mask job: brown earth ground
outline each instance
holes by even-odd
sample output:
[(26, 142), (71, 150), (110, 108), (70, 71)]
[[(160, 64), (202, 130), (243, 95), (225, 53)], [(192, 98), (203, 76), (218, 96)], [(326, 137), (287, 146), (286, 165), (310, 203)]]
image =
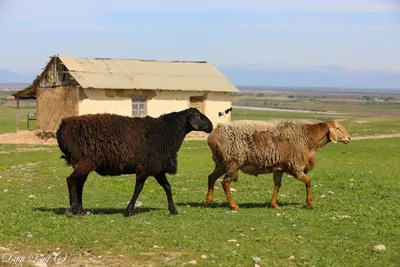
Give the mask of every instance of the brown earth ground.
[[(161, 251), (145, 253), (139, 253), (146, 258), (140, 259), (134, 259), (123, 254), (117, 254), (107, 251), (99, 255), (90, 249), (69, 247), (66, 252), (63, 248), (56, 248), (58, 249), (44, 251), (30, 247), (26, 249), (17, 251), (11, 248), (5, 247), (0, 247), (0, 256), (4, 263), (8, 263), (12, 265), (24, 267), (33, 267), (68, 266), (68, 267), (77, 266), (81, 267), (98, 266), (114, 266), (118, 267), (133, 266), (145, 266), (152, 267), (161, 264), (164, 266), (177, 266), (180, 256), (184, 253), (176, 252), (163, 252)], [(36, 262), (29, 259), (30, 256), (39, 256), (39, 258)], [(181, 264), (180, 266), (191, 265), (189, 261)], [(57, 257), (55, 257), (59, 252), (60, 258), (58, 263), (56, 263)], [(44, 258), (49, 258), (45, 260), (40, 260)], [(23, 261), (21, 257), (25, 257)]]

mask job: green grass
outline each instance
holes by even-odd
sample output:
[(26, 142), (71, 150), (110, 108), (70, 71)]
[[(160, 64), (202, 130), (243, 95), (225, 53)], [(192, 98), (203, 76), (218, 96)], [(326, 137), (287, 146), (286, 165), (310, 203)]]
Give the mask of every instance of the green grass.
[(259, 120), (282, 119), (302, 119), (321, 120), (338, 119), (352, 117), (359, 117), (361, 116), (349, 114), (321, 114), (313, 112), (307, 113), (298, 112), (274, 111), (255, 110), (241, 109), (234, 109), (232, 112), (232, 119), (235, 120), (250, 119)]
[[(66, 263), (75, 266), (83, 264), (84, 260), (95, 259), (109, 266), (131, 266), (133, 262), (137, 264), (180, 265), (195, 259), (200, 266), (254, 266), (252, 257), (260, 257), (262, 266), (399, 266), (400, 252), (400, 203), (398, 196), (400, 185), (398, 181), (400, 143), (398, 138), (354, 141), (348, 145), (330, 144), (318, 151), (316, 168), (310, 173), (313, 194), (316, 207), (313, 211), (303, 208), (305, 201), (304, 184), (285, 175), (278, 202), (283, 206), (281, 210), (266, 209), (272, 193), (273, 186), (272, 175), (250, 176), (241, 173), (238, 182), (232, 185), (237, 191), (233, 193), (234, 199), (241, 208), (238, 212), (229, 211), (220, 183), (216, 182), (216, 201), (209, 208), (201, 205), (207, 191), (207, 177), (213, 169), (211, 154), (205, 141), (185, 141), (178, 154), (179, 165), (177, 175), (168, 175), (179, 214), (175, 216), (169, 215), (165, 193), (152, 177), (147, 181), (139, 199), (143, 204), (134, 218), (124, 217), (126, 202), (131, 198), (135, 183), (134, 176), (102, 177), (94, 173), (90, 174), (84, 189), (84, 208), (93, 214), (85, 216), (68, 216), (63, 214), (68, 205), (68, 193), (65, 178), (73, 171), (61, 161), (58, 146), (10, 145), (0, 145), (0, 246), (20, 251), (24, 256), (37, 251), (46, 255), (50, 254), (58, 248), (69, 254)], [(233, 120), (248, 119), (264, 120), (279, 119), (320, 121), (334, 119), (339, 120), (348, 130), (352, 136), (361, 136), (400, 133), (400, 120), (395, 116), (385, 116), (348, 113), (331, 115), (327, 114), (260, 111), (233, 109), (232, 116)], [(16, 108), (1, 106), (0, 111), (0, 133), (15, 132)], [(35, 111), (35, 107), (20, 107), (20, 129), (26, 129), (26, 112)], [(373, 247), (380, 244), (386, 245), (386, 251), (374, 252)], [(27, 231), (34, 237), (26, 237)], [(288, 260), (292, 254), (296, 259)]]
[(360, 96), (354, 95), (325, 95), (322, 93), (315, 92), (314, 95), (290, 98), (281, 93), (279, 95), (266, 95), (263, 97), (258, 97), (253, 93), (245, 93), (245, 96), (233, 96), (233, 105), (260, 106), (279, 108), (297, 109), (308, 110), (326, 111), (342, 113), (351, 113), (361, 115), (400, 116), (400, 106), (399, 102), (378, 102), (361, 100)]
[[(18, 117), (19, 125), (18, 130), (27, 130), (27, 112), (36, 112), (36, 108), (31, 106), (22, 106), (18, 109), (12, 106), (0, 106), (0, 134), (5, 133), (11, 132), (15, 132), (16, 130), (17, 117)], [(30, 121), (29, 127), (31, 130), (36, 128), (36, 121)]]
[[(214, 167), (205, 141), (186, 141), (179, 152), (179, 166), (177, 175), (168, 175), (179, 213), (176, 217), (169, 215), (165, 193), (152, 177), (148, 180), (139, 199), (143, 203), (135, 217), (127, 218), (122, 215), (132, 194), (135, 180), (133, 176), (107, 177), (90, 174), (84, 190), (84, 208), (95, 213), (87, 216), (67, 216), (62, 214), (68, 206), (66, 178), (72, 171), (59, 159), (60, 153), (55, 146), (0, 145), (0, 226), (0, 245), (28, 253), (40, 249), (42, 253), (53, 252), (57, 247), (71, 254), (66, 263), (88, 258), (89, 256), (78, 257), (81, 252), (90, 250), (95, 256), (102, 255), (104, 260), (115, 262), (119, 260), (129, 266), (131, 261), (138, 263), (154, 263), (160, 265), (180, 265), (195, 259), (200, 266), (253, 266), (252, 257), (260, 257), (262, 266), (398, 266), (400, 255), (400, 210), (398, 174), (400, 170), (398, 157), (400, 146), (398, 139), (354, 141), (348, 145), (330, 144), (320, 150), (317, 155), (317, 166), (310, 174), (316, 207), (313, 211), (303, 208), (305, 201), (305, 185), (285, 175), (279, 198), (282, 210), (266, 209), (273, 187), (272, 175), (263, 175), (256, 177), (240, 174), (238, 182), (233, 184), (233, 196), (241, 209), (237, 212), (229, 211), (221, 186), (217, 181), (215, 204), (204, 208), (201, 203), (207, 192), (207, 177)], [(384, 243), (387, 251), (373, 252), (373, 246)], [(34, 237), (26, 237), (26, 232), (30, 232)], [(292, 254), (296, 259), (288, 260)], [(200, 257), (207, 254), (206, 260)]]

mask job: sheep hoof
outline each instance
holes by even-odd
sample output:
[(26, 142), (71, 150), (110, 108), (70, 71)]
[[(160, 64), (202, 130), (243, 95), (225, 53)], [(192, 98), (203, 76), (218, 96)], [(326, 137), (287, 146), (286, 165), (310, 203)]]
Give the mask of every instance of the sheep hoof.
[(308, 203), (303, 206), (303, 207), (307, 209), (314, 209), (314, 203)]
[(83, 209), (77, 208), (72, 208), (70, 209), (65, 211), (65, 214), (68, 215), (85, 215), (85, 213)]
[(240, 209), (238, 205), (231, 205), (230, 208), (232, 210), (239, 210)]
[(70, 209), (66, 209), (64, 213), (64, 215), (71, 216), (73, 215), (72, 211)]
[(135, 216), (135, 212), (133, 210), (131, 211), (128, 210), (126, 214), (126, 217), (130, 217)]
[(82, 211), (73, 211), (72, 213), (75, 215), (79, 215), (82, 216), (86, 214)]
[(212, 204), (212, 201), (208, 201), (206, 198), (203, 202), (203, 205), (206, 206), (208, 206), (211, 202)]
[(170, 210), (170, 214), (173, 215), (177, 215), (178, 213), (178, 212), (175, 208), (174, 210)]
[(276, 209), (280, 209), (281, 207), (280, 208), (277, 204), (273, 205), (271, 203), (270, 208)]

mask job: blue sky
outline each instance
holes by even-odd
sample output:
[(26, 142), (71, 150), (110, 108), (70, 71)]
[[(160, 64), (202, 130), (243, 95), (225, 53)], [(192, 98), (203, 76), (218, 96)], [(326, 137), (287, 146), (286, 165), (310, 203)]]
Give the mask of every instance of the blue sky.
[(220, 66), (273, 66), (302, 68), (317, 65), (338, 65), (353, 69), (382, 70), (393, 70), (400, 71), (400, 0), (249, 0), (245, 1), (229, 0), (184, 0), (109, 1), (103, 0), (73, 0), (65, 1), (35, 0), (0, 0), (0, 67), (21, 73), (39, 73), (51, 55), (58, 53), (64, 55), (84, 57), (103, 57), (172, 60), (206, 60)]

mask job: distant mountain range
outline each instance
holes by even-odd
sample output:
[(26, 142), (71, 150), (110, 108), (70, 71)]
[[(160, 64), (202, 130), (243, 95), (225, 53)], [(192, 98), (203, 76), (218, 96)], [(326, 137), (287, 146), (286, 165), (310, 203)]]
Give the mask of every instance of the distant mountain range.
[(400, 71), (360, 70), (353, 70), (340, 66), (335, 65), (323, 66), (316, 66), (305, 68), (300, 68), (280, 66), (266, 66), (244, 65), (240, 66), (219, 67), (219, 70), (233, 83), (237, 86), (261, 86), (259, 85), (272, 86), (301, 87), (324, 87), (347, 88), (364, 88), (387, 89), (400, 89)]
[[(242, 64), (244, 65), (221, 66), (217, 66), (220, 71), (236, 86), (275, 86), (298, 87), (325, 87), (348, 88), (364, 88), (387, 89), (400, 89), (400, 71), (360, 70), (352, 70), (341, 66), (335, 65), (304, 67), (297, 67), (281, 65), (255, 64)], [(37, 74), (20, 74), (4, 69), (0, 69), (0, 83), (32, 83)]]
[(32, 83), (36, 76), (36, 74), (19, 74), (6, 69), (0, 69), (0, 83)]

